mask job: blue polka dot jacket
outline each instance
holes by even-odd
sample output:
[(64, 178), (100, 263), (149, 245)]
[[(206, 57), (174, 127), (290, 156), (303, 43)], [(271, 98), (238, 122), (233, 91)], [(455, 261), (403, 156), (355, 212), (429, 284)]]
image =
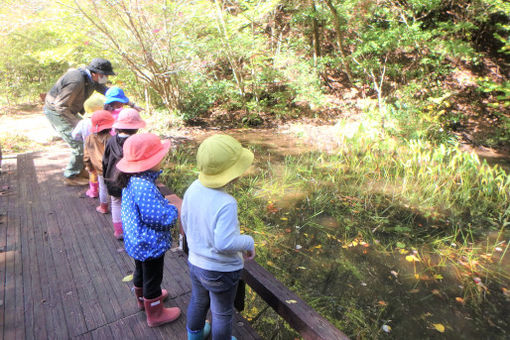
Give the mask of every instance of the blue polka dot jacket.
[(121, 215), (124, 232), (124, 241), (126, 252), (135, 259), (141, 261), (158, 258), (163, 255), (171, 246), (171, 236), (170, 229), (178, 217), (178, 209), (167, 201), (159, 191), (155, 183), (162, 171), (157, 172), (149, 170), (132, 176), (127, 185), (122, 191)]

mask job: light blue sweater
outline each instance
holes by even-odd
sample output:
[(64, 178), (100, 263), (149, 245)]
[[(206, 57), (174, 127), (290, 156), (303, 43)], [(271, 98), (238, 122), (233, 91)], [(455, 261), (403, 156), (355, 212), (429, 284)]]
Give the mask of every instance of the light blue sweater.
[(220, 189), (211, 189), (202, 185), (199, 180), (195, 180), (186, 191), (184, 195), (181, 213), (182, 226), (187, 238), (189, 250), (189, 262), (198, 267), (207, 270), (225, 272), (230, 272), (242, 269), (244, 265), (242, 251), (254, 250), (254, 241), (251, 236), (241, 235), (239, 225), (237, 211), (237, 202), (231, 195)]

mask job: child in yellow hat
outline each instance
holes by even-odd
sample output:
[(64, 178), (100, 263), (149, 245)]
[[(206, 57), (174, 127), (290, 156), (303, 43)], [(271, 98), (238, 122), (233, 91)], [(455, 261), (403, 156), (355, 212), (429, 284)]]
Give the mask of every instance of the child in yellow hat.
[[(73, 139), (83, 142), (85, 147), (86, 138), (92, 133), (91, 130), (92, 125), (90, 116), (96, 111), (100, 110), (104, 107), (105, 97), (97, 92), (94, 92), (84, 103), (85, 117), (77, 123), (71, 134)], [(99, 187), (97, 173), (89, 172), (89, 189), (85, 192), (88, 197), (94, 198), (98, 197), (99, 193)]]
[(244, 147), (231, 136), (218, 134), (205, 139), (197, 150), (197, 164), (200, 171), (198, 179), (193, 182), (184, 194), (181, 215), (182, 226), (188, 241), (189, 253), (188, 259), (192, 286), (192, 294), (187, 313), (187, 323), (188, 339), (201, 340), (207, 338), (211, 326), (205, 320), (208, 309), (211, 308), (212, 320), (212, 339), (235, 339), (232, 335), (233, 304), (241, 272), (244, 266), (243, 257), (250, 260), (255, 257), (254, 239), (250, 236), (240, 234), (236, 199), (225, 191), (225, 186), (243, 174), (251, 165), (254, 157), (253, 153)]

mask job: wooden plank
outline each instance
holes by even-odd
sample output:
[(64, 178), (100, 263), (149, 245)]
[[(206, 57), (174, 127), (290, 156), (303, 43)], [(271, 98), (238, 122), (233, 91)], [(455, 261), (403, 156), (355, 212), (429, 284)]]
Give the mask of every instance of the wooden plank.
[(53, 249), (50, 240), (51, 233), (58, 232), (55, 226), (46, 224), (45, 214), (41, 208), (40, 202), (48, 199), (40, 196), (39, 186), (36, 180), (36, 174), (32, 156), (29, 153), (18, 157), (18, 181), (28, 183), (29, 190), (26, 192), (26, 196), (20, 196), (20, 201), (24, 203), (25, 209), (24, 213), (32, 214), (34, 221), (33, 227), (36, 232), (36, 237), (39, 266), (39, 270), (46, 271), (46, 276), (47, 282), (41, 282), (44, 296), (42, 305), (46, 318), (46, 328), (49, 333), (48, 336), (58, 339), (65, 339), (69, 337), (67, 330), (64, 308), (61, 300), (58, 287), (60, 283), (56, 268), (61, 262), (55, 262), (53, 252), (57, 249)]
[(4, 337), (7, 339), (15, 339), (15, 305), (16, 301), (15, 290), (15, 278), (14, 267), (15, 253), (17, 251), (14, 238), (15, 234), (15, 229), (19, 227), (19, 221), (17, 218), (17, 199), (13, 199), (8, 201), (7, 212), (6, 245), (5, 254), (5, 276), (4, 291), (5, 293), (3, 301), (5, 310), (4, 323)]
[(133, 331), (132, 331), (130, 326), (126, 320), (127, 319), (119, 319), (119, 320), (109, 325), (112, 333), (113, 339), (121, 339), (126, 340), (131, 339), (135, 339), (135, 337)]
[[(253, 290), (260, 296), (305, 339), (348, 339), (348, 337), (321, 316), (294, 293), (287, 288), (270, 273), (254, 261), (246, 261), (242, 277)], [(286, 301), (294, 301), (290, 304)]]
[(14, 273), (15, 289), (14, 293), (15, 297), (15, 325), (14, 323), (15, 331), (15, 339), (25, 339), (25, 328), (24, 305), (24, 301), (25, 297), (23, 293), (23, 279), (22, 246), (21, 237), (23, 225), (21, 223), (22, 219), (19, 213), (22, 202), (16, 200), (16, 212), (18, 212), (16, 218), (16, 225), (14, 239), (15, 255), (14, 262)]
[[(70, 190), (66, 190), (60, 189), (54, 193), (57, 195), (64, 195), (63, 199), (54, 202), (55, 216), (58, 222), (63, 228), (67, 228), (66, 233), (66, 246), (69, 250), (70, 256), (73, 266), (76, 270), (71, 269), (78, 293), (81, 308), (83, 312), (86, 329), (91, 330), (95, 329), (107, 323), (110, 317), (110, 321), (114, 313), (108, 300), (102, 301), (106, 298), (104, 292), (105, 287), (97, 282), (98, 272), (101, 268), (97, 262), (97, 253), (93, 251), (87, 235), (90, 226), (82, 222), (79, 217), (74, 214), (67, 202), (71, 199)], [(64, 214), (60, 212), (67, 212)]]
[(11, 321), (11, 305), (12, 301), (9, 300), (8, 291), (10, 285), (12, 284), (10, 275), (11, 265), (13, 258), (13, 252), (9, 237), (9, 233), (13, 227), (11, 224), (15, 223), (14, 218), (15, 211), (13, 211), (16, 200), (16, 192), (15, 175), (14, 171), (15, 167), (12, 163), (4, 163), (3, 171), (0, 177), (0, 187), (2, 191), (0, 198), (1, 205), (0, 216), (0, 277), (0, 336), (3, 338), (9, 336), (13, 333)]
[(11, 183), (14, 182), (12, 174), (15, 168), (12, 164), (14, 162), (5, 163), (4, 161), (3, 169), (0, 175), (0, 338), (4, 339), (5, 321), (5, 293), (7, 249), (7, 237), (9, 206), (9, 197), (12, 197), (15, 193), (13, 186)]
[[(41, 254), (37, 252), (36, 231), (32, 213), (20, 212), (24, 218), (24, 230), (22, 234), (27, 236), (22, 239), (23, 245), (23, 260), (24, 294), (26, 297), (24, 307), (26, 315), (25, 323), (26, 333), (26, 338), (31, 339), (41, 337), (48, 338), (46, 318), (51, 316), (46, 313), (44, 305), (46, 298), (42, 287), (46, 284), (46, 272), (42, 266), (44, 262)], [(31, 189), (30, 182), (27, 182), (22, 179), (17, 181), (19, 190), (18, 200), (23, 200), (28, 197)], [(17, 174), (23, 171), (24, 159), (19, 156)]]
[[(39, 336), (43, 338), (47, 337), (46, 326), (43, 311), (37, 307), (43, 299), (42, 289), (39, 283), (41, 279), (38, 267), (34, 231), (34, 226), (32, 214), (21, 214), (23, 227), (22, 236), (22, 251), (23, 273), (23, 293), (25, 297), (24, 303), (25, 319), (25, 333), (26, 339), (34, 339)], [(28, 183), (23, 182), (19, 184), (19, 197), (21, 197), (21, 191), (25, 197), (26, 195)], [(42, 319), (42, 322), (36, 323), (35, 318)]]
[(113, 335), (109, 326), (105, 326), (107, 327), (101, 327), (91, 332), (92, 338), (93, 339), (101, 340), (105, 340), (114, 339)]
[[(107, 220), (107, 216), (102, 215), (95, 211), (95, 207), (87, 207), (93, 209), (84, 218), (84, 223), (86, 224), (88, 232), (84, 233), (85, 228), (77, 227), (76, 231), (80, 239), (85, 240), (90, 244), (90, 248), (95, 253), (99, 255), (95, 262), (100, 265), (93, 280), (103, 289), (97, 292), (105, 298), (109, 298), (113, 311), (111, 318), (107, 318), (107, 323), (137, 311), (136, 300), (130, 292), (130, 284), (122, 282), (122, 279), (131, 268), (117, 261), (124, 255), (117, 252), (117, 248), (123, 244), (113, 238), (113, 228), (110, 221)], [(83, 212), (83, 200), (78, 201)], [(76, 205), (73, 209), (78, 213)], [(111, 243), (110, 240), (115, 240), (115, 243)]]
[[(48, 226), (47, 233), (50, 246), (52, 250), (52, 254), (59, 280), (58, 289), (56, 292), (58, 299), (62, 304), (68, 331), (70, 335), (80, 334), (87, 330), (84, 317), (80, 305), (78, 298), (78, 292), (72, 271), (73, 266), (71, 252), (69, 247), (65, 240), (68, 233), (66, 232), (67, 226), (59, 224), (53, 205), (59, 200), (48, 200), (42, 197), (39, 202), (41, 210), (40, 219), (42, 220), (41, 224)], [(51, 193), (51, 197), (63, 198), (58, 192), (54, 194), (52, 190), (55, 186), (46, 175), (39, 172), (40, 182), (40, 192)]]

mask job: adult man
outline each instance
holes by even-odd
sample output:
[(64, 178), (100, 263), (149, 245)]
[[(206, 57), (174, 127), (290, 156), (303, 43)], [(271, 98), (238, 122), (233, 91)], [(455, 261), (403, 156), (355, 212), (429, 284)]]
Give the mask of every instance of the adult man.
[(55, 130), (71, 148), (71, 157), (67, 166), (64, 171), (64, 182), (68, 185), (86, 185), (88, 182), (88, 175), (83, 168), (83, 142), (74, 140), (71, 135), (73, 129), (81, 118), (78, 114), (84, 112), (83, 105), (85, 101), (91, 96), (94, 90), (102, 94), (106, 92), (108, 88), (106, 84), (110, 75), (115, 75), (111, 64), (108, 60), (100, 58), (95, 58), (86, 68), (72, 69), (65, 73), (56, 83), (46, 95), (45, 104), (43, 109), (46, 116)]

